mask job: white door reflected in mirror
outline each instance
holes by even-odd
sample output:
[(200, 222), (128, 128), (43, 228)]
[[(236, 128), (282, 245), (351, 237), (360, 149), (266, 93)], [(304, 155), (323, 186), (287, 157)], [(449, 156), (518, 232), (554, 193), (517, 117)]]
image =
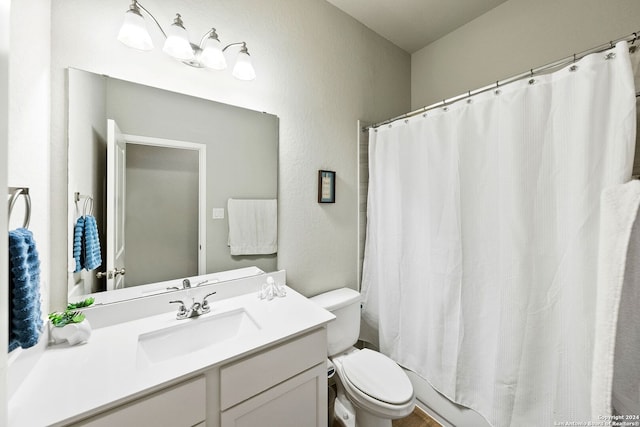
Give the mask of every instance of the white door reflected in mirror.
[(110, 203), (107, 203), (107, 271), (113, 271), (114, 274), (108, 274), (106, 278), (107, 282), (106, 290), (122, 289), (125, 285), (125, 275), (114, 273), (124, 272), (125, 254), (125, 219), (126, 187), (126, 141), (117, 124), (114, 120), (108, 119), (107, 124), (107, 199)]

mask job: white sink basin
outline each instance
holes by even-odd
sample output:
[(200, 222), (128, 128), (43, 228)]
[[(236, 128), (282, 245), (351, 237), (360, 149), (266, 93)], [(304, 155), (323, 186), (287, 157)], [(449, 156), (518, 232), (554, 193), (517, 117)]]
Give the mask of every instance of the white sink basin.
[(258, 331), (260, 327), (244, 308), (239, 308), (234, 310), (204, 317), (182, 320), (176, 320), (176, 324), (173, 326), (139, 335), (138, 340), (138, 362), (145, 360), (153, 364), (177, 357), (183, 356), (229, 340), (241, 337), (252, 332)]

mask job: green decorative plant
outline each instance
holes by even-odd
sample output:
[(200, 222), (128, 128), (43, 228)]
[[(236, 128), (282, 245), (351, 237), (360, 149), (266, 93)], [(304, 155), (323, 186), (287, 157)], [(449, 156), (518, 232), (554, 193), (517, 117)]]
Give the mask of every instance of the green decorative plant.
[(86, 299), (85, 300), (74, 303), (69, 303), (66, 309), (66, 311), (73, 310), (80, 308), (84, 308), (89, 306), (93, 304), (95, 300), (93, 297), (90, 297)]
[(85, 315), (78, 311), (67, 311), (61, 312), (53, 312), (49, 314), (49, 319), (54, 326), (58, 327), (62, 327), (72, 323), (79, 323), (85, 320)]
[(81, 312), (76, 310), (79, 308), (84, 308), (92, 305), (95, 301), (93, 297), (90, 297), (86, 299), (75, 303), (69, 303), (65, 311), (63, 312), (53, 312), (48, 315), (49, 319), (54, 326), (59, 327), (74, 323), (79, 323), (85, 320), (86, 316)]

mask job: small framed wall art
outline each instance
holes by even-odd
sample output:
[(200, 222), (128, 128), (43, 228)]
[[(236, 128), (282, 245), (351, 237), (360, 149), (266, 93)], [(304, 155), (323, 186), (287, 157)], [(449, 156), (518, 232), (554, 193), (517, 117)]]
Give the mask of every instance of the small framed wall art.
[(335, 183), (336, 173), (335, 171), (319, 170), (318, 173), (318, 203), (335, 203)]

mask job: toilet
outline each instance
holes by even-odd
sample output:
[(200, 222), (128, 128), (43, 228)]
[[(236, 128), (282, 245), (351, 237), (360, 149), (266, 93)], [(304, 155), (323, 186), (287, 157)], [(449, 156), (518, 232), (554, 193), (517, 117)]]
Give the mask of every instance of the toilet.
[(412, 385), (404, 371), (392, 360), (381, 353), (367, 349), (359, 350), (353, 346), (357, 341), (360, 329), (360, 294), (353, 289), (342, 288), (315, 296), (310, 299), (335, 315), (336, 319), (327, 325), (328, 355), (337, 375), (337, 397), (334, 407), (335, 418), (339, 419), (346, 427), (391, 427), (391, 420), (404, 417), (412, 413), (415, 403), (415, 395)]

